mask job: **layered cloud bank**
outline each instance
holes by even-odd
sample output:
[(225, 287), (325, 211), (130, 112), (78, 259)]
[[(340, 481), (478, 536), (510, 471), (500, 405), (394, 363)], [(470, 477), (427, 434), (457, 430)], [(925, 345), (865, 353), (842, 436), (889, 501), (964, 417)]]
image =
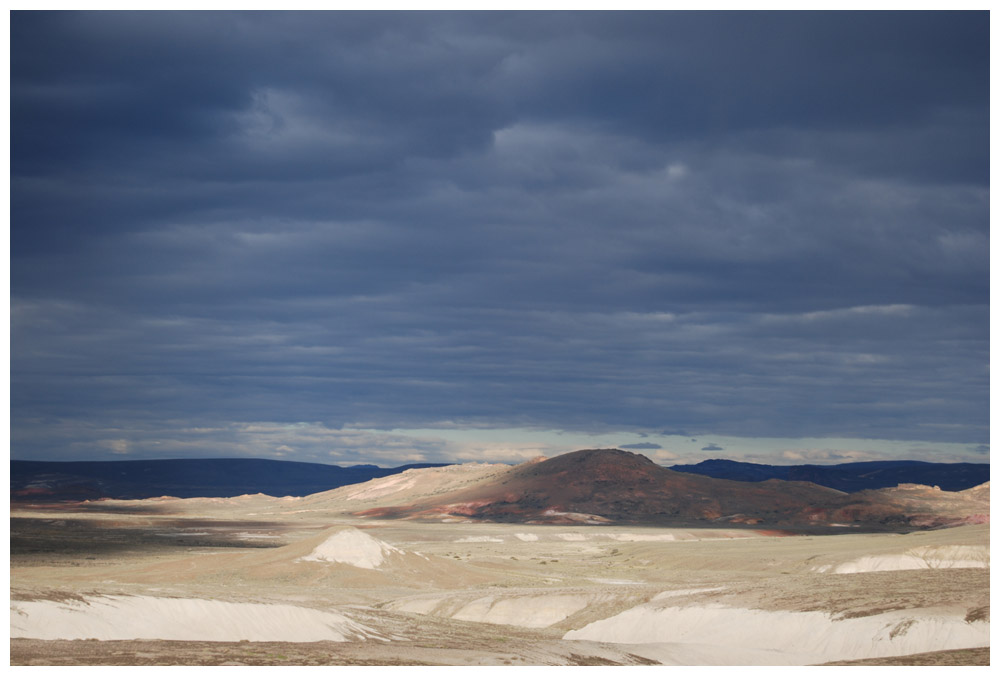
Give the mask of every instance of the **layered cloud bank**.
[[(389, 432), (395, 428), (653, 433), (693, 431), (697, 450), (729, 447), (713, 436), (890, 439), (980, 446), (989, 439), (989, 13), (288, 13), (47, 13), (14, 12), (11, 17), (11, 433), (15, 458), (230, 456), (250, 435), (254, 454), (312, 461), (332, 450), (294, 425), (383, 431), (376, 444), (343, 437), (334, 449), (359, 462), (471, 459)], [(523, 457), (534, 443), (508, 438), (504, 458)], [(867, 451), (820, 443), (792, 451)]]

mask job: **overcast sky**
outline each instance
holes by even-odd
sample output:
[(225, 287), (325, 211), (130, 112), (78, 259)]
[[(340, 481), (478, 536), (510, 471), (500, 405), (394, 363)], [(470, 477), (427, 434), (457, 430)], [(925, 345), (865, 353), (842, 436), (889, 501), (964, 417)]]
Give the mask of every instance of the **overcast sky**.
[(510, 461), (596, 445), (627, 446), (665, 463), (724, 457), (790, 462), (900, 457), (987, 462), (989, 449), (989, 13), (13, 13), (11, 17), (11, 457), (48, 460), (252, 456), (346, 464), (468, 460)]

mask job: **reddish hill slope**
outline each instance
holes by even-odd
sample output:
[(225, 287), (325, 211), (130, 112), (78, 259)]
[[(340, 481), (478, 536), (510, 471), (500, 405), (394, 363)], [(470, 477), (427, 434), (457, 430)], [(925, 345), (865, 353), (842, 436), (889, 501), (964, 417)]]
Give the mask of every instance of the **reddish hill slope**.
[[(597, 449), (573, 452), (549, 459), (522, 464), (495, 478), (466, 488), (405, 504), (366, 510), (359, 515), (395, 518), (447, 518), (462, 517), (494, 521), (556, 523), (580, 522), (585, 523), (627, 522), (667, 525), (716, 524), (761, 524), (780, 526), (826, 525), (837, 522), (892, 527), (910, 526), (914, 505), (903, 506), (891, 496), (875, 490), (852, 495), (806, 482), (772, 480), (756, 483), (739, 482), (677, 472), (658, 466), (645, 456), (615, 449)], [(938, 515), (938, 508), (928, 502), (920, 504), (921, 526), (936, 526), (938, 517), (950, 526), (966, 512), (982, 512), (982, 504), (962, 503), (957, 513), (951, 504), (946, 515)]]

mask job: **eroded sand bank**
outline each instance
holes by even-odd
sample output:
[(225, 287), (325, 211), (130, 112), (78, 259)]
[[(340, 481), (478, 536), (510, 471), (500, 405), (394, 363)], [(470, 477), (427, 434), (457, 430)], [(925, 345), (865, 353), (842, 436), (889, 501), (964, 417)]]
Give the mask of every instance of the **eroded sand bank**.
[(19, 601), (11, 604), (10, 615), (11, 638), (124, 640), (131, 639), (147, 639), (232, 642), (237, 641), (276, 641), (299, 642), (381, 639), (377, 632), (337, 613), (285, 604), (238, 603), (196, 598), (164, 598), (137, 596), (99, 596), (67, 601)]
[(758, 664), (813, 664), (837, 660), (852, 660), (894, 656), (937, 650), (989, 646), (989, 621), (967, 622), (965, 616), (930, 610), (885, 613), (866, 617), (838, 619), (826, 613), (770, 611), (713, 605), (694, 607), (657, 607), (654, 603), (630, 609), (615, 616), (594, 622), (581, 629), (567, 632), (563, 638), (570, 640), (589, 640), (633, 644), (641, 643), (708, 647), (713, 646), (718, 653), (710, 659), (724, 660), (720, 653), (746, 654), (750, 650), (758, 653)]

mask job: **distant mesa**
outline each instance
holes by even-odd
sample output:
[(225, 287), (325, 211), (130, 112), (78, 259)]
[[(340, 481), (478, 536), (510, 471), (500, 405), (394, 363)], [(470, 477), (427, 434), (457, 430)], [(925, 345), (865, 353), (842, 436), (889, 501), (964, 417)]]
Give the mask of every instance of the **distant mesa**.
[(805, 481), (847, 492), (893, 487), (905, 483), (937, 486), (946, 491), (961, 491), (990, 481), (989, 463), (936, 463), (907, 460), (842, 463), (835, 465), (791, 465), (787, 466), (760, 464), (720, 459), (710, 459), (691, 465), (672, 465), (671, 470), (739, 481), (763, 481), (769, 479), (779, 479), (789, 481)]
[(11, 460), (10, 499), (16, 502), (58, 502), (109, 499), (131, 500), (167, 496), (182, 498), (199, 497), (229, 497), (261, 493), (273, 496), (305, 496), (343, 486), (401, 473), (408, 469), (444, 466), (437, 463), (410, 464), (394, 468), (383, 468), (372, 465), (341, 466), (265, 459), (230, 458), (226, 459), (185, 459), (51, 462)]

